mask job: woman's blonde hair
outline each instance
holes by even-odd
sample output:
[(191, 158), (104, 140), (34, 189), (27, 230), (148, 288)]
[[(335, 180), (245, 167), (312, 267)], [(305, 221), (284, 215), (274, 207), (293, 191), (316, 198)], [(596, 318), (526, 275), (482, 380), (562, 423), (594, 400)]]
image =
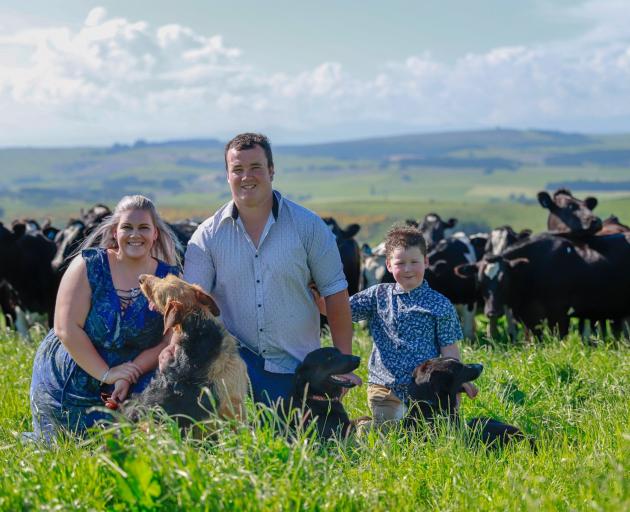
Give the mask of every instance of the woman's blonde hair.
[(116, 206), (113, 213), (102, 221), (91, 233), (81, 245), (77, 253), (86, 248), (96, 246), (111, 249), (118, 249), (118, 244), (113, 234), (114, 229), (120, 221), (122, 213), (133, 210), (141, 210), (148, 211), (158, 232), (158, 236), (151, 249), (151, 255), (171, 265), (181, 266), (181, 262), (177, 247), (179, 243), (173, 231), (159, 215), (153, 202), (145, 196), (139, 195), (129, 195), (123, 197)]

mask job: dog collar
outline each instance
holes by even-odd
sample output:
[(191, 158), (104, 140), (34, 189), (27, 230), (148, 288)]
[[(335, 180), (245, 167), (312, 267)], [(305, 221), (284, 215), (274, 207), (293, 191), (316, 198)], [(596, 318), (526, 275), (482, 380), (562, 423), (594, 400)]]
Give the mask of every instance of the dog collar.
[(339, 402), (341, 398), (337, 397), (330, 397), (319, 395), (311, 395), (306, 398), (318, 401), (326, 401)]

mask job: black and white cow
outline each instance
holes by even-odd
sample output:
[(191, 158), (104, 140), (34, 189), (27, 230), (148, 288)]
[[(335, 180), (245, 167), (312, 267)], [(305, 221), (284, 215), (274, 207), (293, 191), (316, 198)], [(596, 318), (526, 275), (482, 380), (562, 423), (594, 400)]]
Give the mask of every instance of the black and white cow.
[(422, 221), (419, 225), (419, 229), (423, 234), (427, 243), (427, 249), (430, 250), (441, 240), (445, 238), (445, 230), (454, 228), (457, 223), (457, 218), (450, 218), (445, 222), (437, 213), (429, 213), (424, 216)]
[(475, 339), (475, 324), (474, 319), (476, 308), (476, 304), (480, 299), (474, 278), (463, 279), (455, 275), (455, 267), (466, 264), (473, 264), (482, 256), (481, 251), (475, 249), (468, 236), (461, 231), (451, 236), (438, 242), (436, 246), (428, 253), (429, 265), (425, 274), (425, 278), (431, 287), (449, 299), (457, 308), (462, 324), (464, 336), (469, 339)]

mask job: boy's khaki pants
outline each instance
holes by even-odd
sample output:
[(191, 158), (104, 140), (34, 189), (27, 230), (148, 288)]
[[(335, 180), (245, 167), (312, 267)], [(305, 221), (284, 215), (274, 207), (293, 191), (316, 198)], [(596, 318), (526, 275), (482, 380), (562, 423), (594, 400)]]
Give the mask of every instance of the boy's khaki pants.
[(392, 390), (384, 386), (377, 384), (369, 384), (367, 390), (368, 402), (372, 415), (374, 424), (378, 425), (388, 421), (397, 421), (403, 418), (405, 411), (405, 406)]

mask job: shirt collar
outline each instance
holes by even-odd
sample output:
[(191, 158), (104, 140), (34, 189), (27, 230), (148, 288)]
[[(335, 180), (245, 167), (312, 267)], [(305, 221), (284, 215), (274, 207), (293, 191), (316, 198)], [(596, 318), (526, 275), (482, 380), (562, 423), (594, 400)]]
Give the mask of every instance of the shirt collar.
[(428, 284), (425, 278), (421, 285), (415, 288), (409, 292), (405, 291), (397, 282), (393, 289), (393, 295), (401, 295), (407, 293), (411, 296), (417, 297), (421, 296), (428, 287)]
[[(238, 219), (239, 215), (238, 209), (233, 199), (226, 206), (220, 218), (220, 223), (229, 218), (233, 219), (235, 221)], [(283, 201), (282, 195), (278, 191), (274, 190), (272, 197), (273, 201), (272, 206), (272, 214), (275, 222), (276, 220), (277, 222), (280, 209), (282, 205)]]

